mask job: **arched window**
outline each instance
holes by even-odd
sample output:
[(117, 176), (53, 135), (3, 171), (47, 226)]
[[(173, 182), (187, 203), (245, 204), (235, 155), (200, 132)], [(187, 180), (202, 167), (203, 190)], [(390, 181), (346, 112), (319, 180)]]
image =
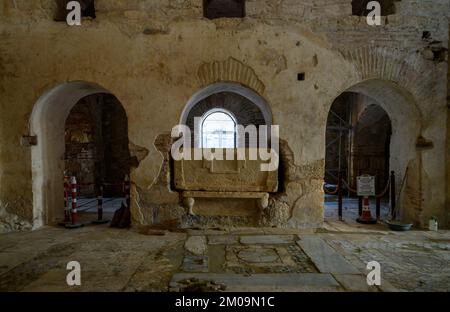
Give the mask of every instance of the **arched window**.
[(228, 112), (224, 110), (220, 109), (216, 109), (207, 112), (204, 116), (201, 127), (202, 148), (236, 148), (236, 122), (234, 117)]

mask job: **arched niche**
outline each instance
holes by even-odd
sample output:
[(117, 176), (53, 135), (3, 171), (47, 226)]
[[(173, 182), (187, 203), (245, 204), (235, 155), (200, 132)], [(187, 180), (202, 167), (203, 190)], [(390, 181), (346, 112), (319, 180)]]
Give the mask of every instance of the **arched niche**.
[[(268, 104), (261, 96), (254, 91), (238, 83), (226, 82), (221, 82), (210, 85), (194, 94), (187, 103), (182, 113), (180, 120), (180, 124), (187, 125), (195, 135), (201, 136), (201, 124), (195, 125), (194, 118), (200, 118), (210, 111), (216, 109), (223, 109), (230, 112), (236, 120), (237, 124), (246, 127), (253, 124), (257, 128), (263, 125), (267, 125), (267, 137), (270, 138), (270, 127), (272, 124), (272, 113)], [(247, 145), (249, 144), (247, 139)]]

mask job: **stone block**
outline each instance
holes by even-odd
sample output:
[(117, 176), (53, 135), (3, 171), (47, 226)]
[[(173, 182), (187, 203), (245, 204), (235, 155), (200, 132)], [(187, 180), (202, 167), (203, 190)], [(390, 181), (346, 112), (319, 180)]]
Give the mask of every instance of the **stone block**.
[(359, 274), (360, 272), (332, 248), (327, 244), (320, 238), (316, 236), (309, 235), (305, 236), (301, 236), (301, 239), (297, 243), (303, 250), (311, 259), (321, 273), (349, 274)]
[(236, 236), (232, 235), (213, 235), (208, 237), (208, 244), (213, 245), (233, 245), (238, 244), (238, 241)]
[(176, 286), (178, 282), (191, 278), (195, 278), (201, 280), (212, 281), (226, 286), (227, 291), (249, 291), (257, 289), (261, 291), (337, 291), (342, 289), (333, 277), (329, 274), (307, 273), (281, 274), (276, 273), (266, 274), (256, 274), (249, 276), (245, 276), (240, 274), (226, 273), (178, 273), (173, 276), (171, 285)]
[(243, 244), (266, 244), (270, 245), (285, 244), (289, 244), (293, 242), (295, 236), (293, 235), (251, 235), (249, 236), (241, 236), (240, 241)]
[(185, 245), (185, 249), (189, 252), (195, 255), (202, 255), (206, 254), (207, 248), (207, 241), (205, 236), (191, 236), (186, 240)]
[(345, 290), (353, 292), (361, 292), (376, 291), (378, 290), (376, 286), (369, 286), (367, 283), (366, 278), (364, 275), (354, 274), (333, 274), (334, 278), (345, 288)]

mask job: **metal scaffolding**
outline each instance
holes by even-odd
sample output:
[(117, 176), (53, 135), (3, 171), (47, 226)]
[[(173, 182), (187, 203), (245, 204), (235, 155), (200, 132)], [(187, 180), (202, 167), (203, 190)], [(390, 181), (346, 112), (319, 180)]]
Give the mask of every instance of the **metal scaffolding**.
[[(327, 123), (326, 134), (326, 155), (325, 178), (326, 183), (337, 184), (339, 174), (347, 180), (351, 176), (350, 171), (350, 155), (352, 141), (351, 137), (353, 128), (351, 122), (352, 106), (346, 98), (343, 101), (333, 104), (330, 110)], [(337, 161), (330, 161), (330, 157), (333, 159), (337, 159)]]

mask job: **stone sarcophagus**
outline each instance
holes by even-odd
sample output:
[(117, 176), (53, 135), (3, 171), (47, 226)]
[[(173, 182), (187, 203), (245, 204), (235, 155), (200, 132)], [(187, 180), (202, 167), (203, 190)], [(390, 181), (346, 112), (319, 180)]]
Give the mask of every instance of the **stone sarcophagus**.
[[(203, 149), (191, 149), (191, 160), (182, 159), (174, 162), (174, 179), (176, 189), (182, 192), (183, 202), (191, 214), (211, 216), (250, 216), (258, 214), (260, 210), (266, 208), (268, 204), (269, 194), (278, 191), (278, 170), (268, 171), (269, 163), (274, 162), (278, 163), (278, 159), (262, 157), (257, 149), (243, 149), (238, 153), (237, 149), (224, 149), (221, 159), (208, 157)], [(199, 155), (203, 156), (199, 161)]]

